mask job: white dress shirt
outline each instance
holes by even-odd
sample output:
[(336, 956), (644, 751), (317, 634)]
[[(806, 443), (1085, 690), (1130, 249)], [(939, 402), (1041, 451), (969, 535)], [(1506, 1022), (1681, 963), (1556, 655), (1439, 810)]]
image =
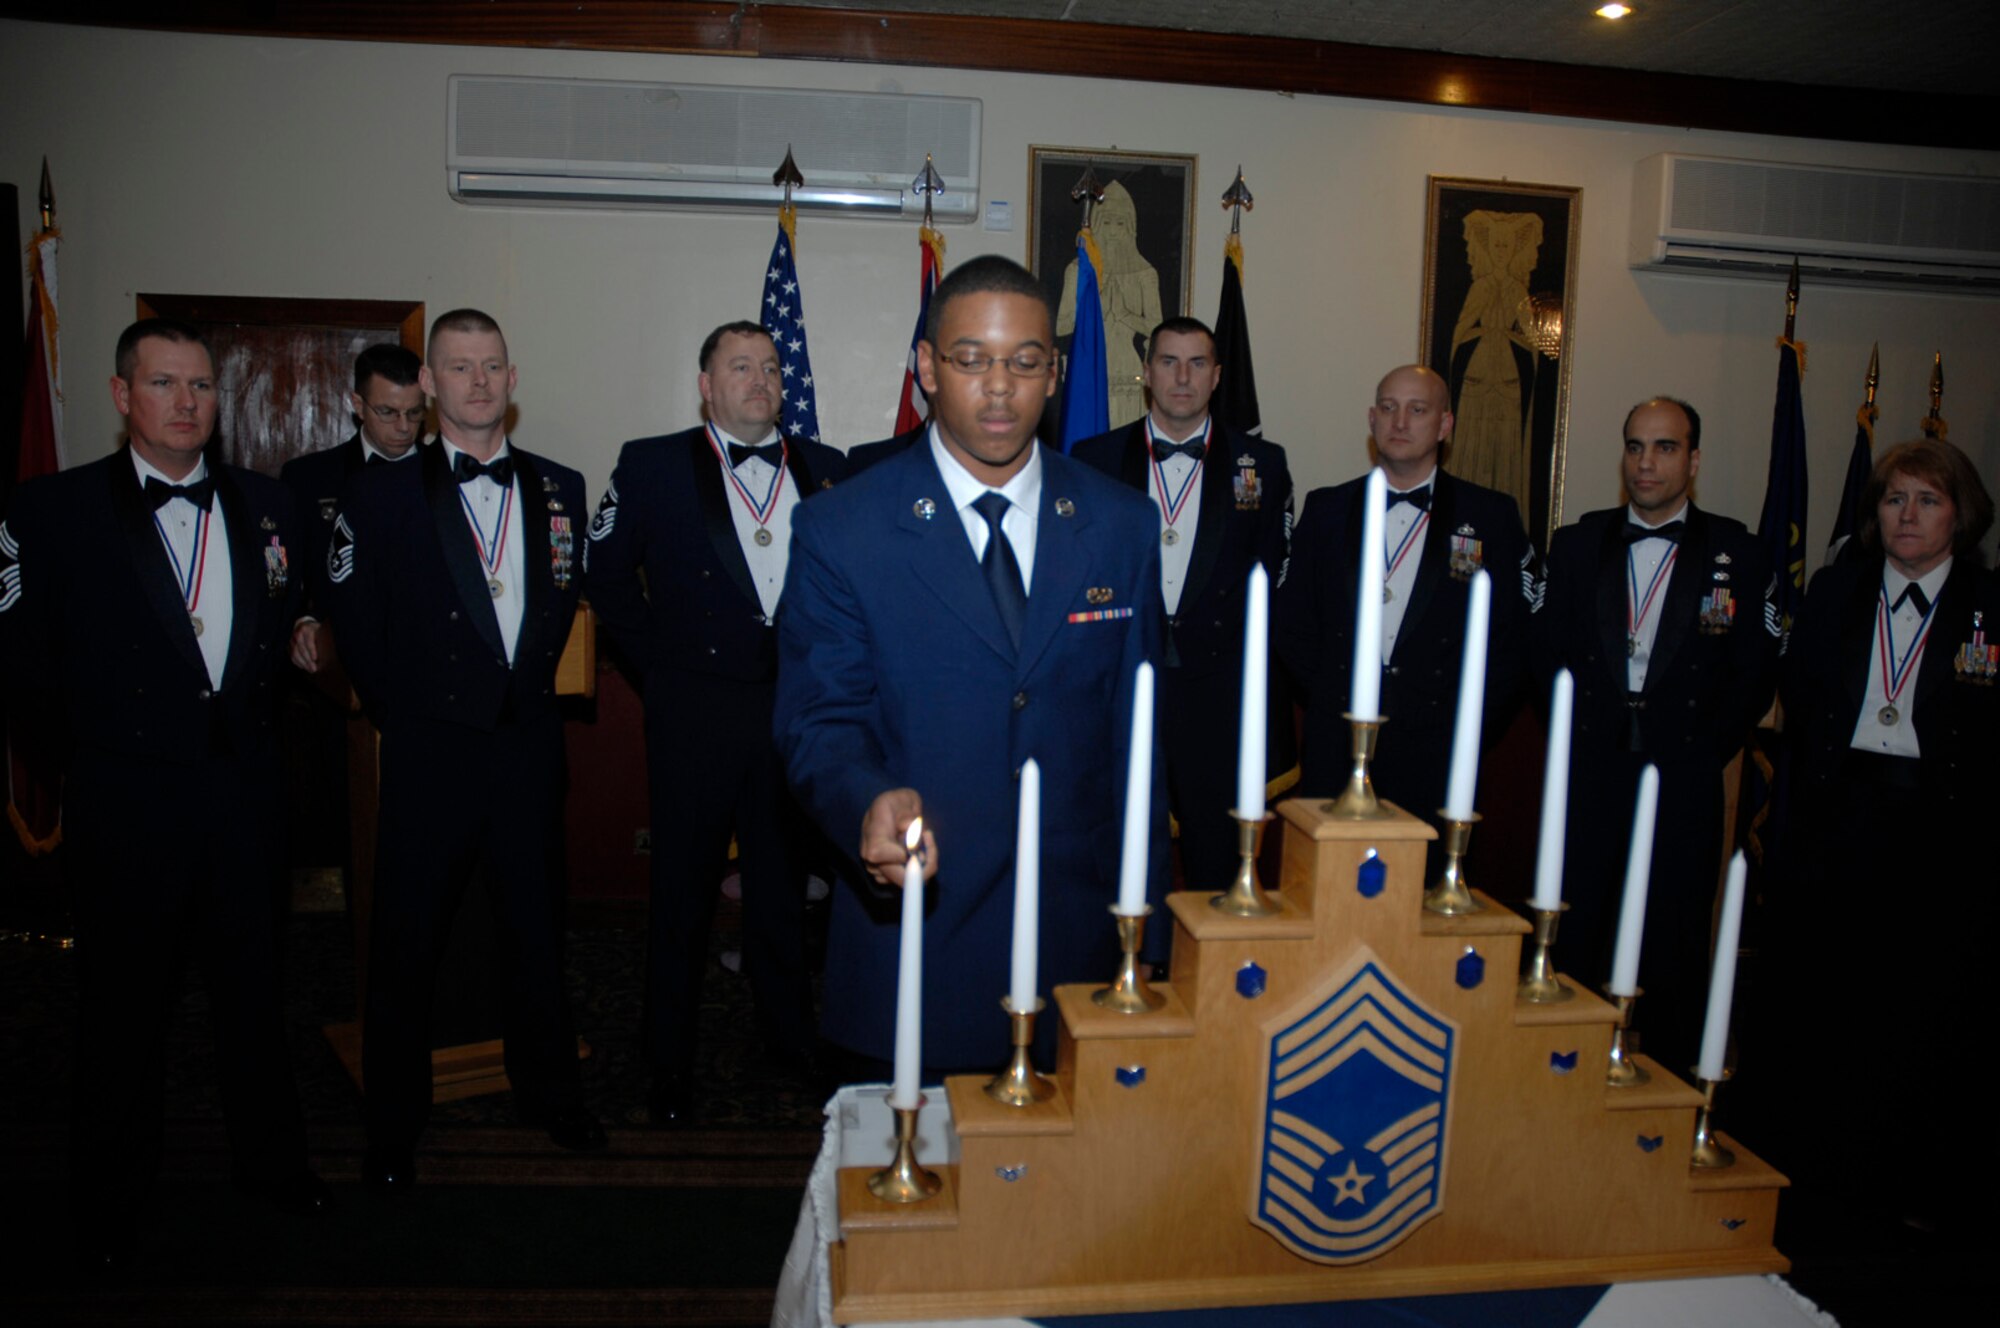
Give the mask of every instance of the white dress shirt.
[[(1190, 565), (1200, 518), (1204, 468), (1208, 455), (1198, 459), (1177, 454), (1164, 462), (1154, 463), (1150, 448), (1155, 439), (1180, 443), (1202, 434), (1205, 442), (1213, 443), (1209, 420), (1205, 417), (1199, 426), (1181, 439), (1159, 433), (1149, 413), (1146, 418), (1148, 490), (1159, 510), (1163, 542), (1161, 552), (1162, 589), (1167, 615), (1177, 614)], [(1177, 533), (1171, 544), (1164, 539), (1169, 528)], [(1168, 520), (1176, 501), (1181, 503), (1174, 520)]]
[[(1677, 563), (1678, 544), (1665, 538), (1644, 538), (1627, 545), (1626, 564), (1627, 634), (1637, 638), (1636, 646), (1628, 655), (1628, 689), (1633, 692), (1642, 691), (1674, 569), (1668, 562), (1670, 557)], [(1686, 500), (1674, 514), (1659, 522), (1642, 522), (1635, 508), (1628, 506), (1628, 522), (1658, 527), (1677, 521), (1684, 522), (1691, 505)], [(1644, 617), (1634, 621), (1644, 604)], [(1649, 590), (1653, 593), (1649, 604), (1645, 601)]]
[(990, 531), (984, 517), (971, 505), (988, 492), (998, 492), (1009, 500), (1010, 506), (1000, 525), (1014, 552), (1022, 575), (1024, 594), (1031, 594), (1043, 470), (1039, 441), (1031, 442), (1028, 462), (1004, 485), (995, 491), (969, 473), (943, 445), (934, 423), (929, 431), (932, 456), (971, 544), (975, 560), (983, 560)]
[[(1418, 569), (1428, 538), (1428, 510), (1420, 511), (1411, 503), (1398, 503), (1386, 509), (1384, 520), (1384, 556), (1385, 584), (1390, 596), (1382, 610), (1382, 659), (1386, 662), (1392, 659), (1404, 616), (1414, 589)], [(1426, 478), (1408, 489), (1389, 491), (1412, 493), (1427, 488), (1434, 490), (1438, 469), (1434, 466)], [(1405, 548), (1406, 539), (1408, 544), (1401, 563), (1396, 563), (1397, 550)]]
[[(1914, 759), (1921, 755), (1914, 717), (1917, 675), (1928, 647), (1925, 618), (1912, 599), (1902, 598), (1911, 580), (1892, 565), (1884, 565), (1881, 592), (1890, 606), (1900, 604), (1890, 615), (1888, 641), (1883, 640), (1880, 599), (1871, 618), (1873, 635), (1869, 643), (1869, 672), (1850, 746), (1857, 750)], [(1950, 556), (1915, 582), (1935, 609), (1954, 560)], [(1889, 647), (1898, 666), (1909, 656), (1905, 680), (1893, 703), (1884, 662), (1884, 644)], [(1882, 708), (1894, 704), (1899, 721), (1891, 726), (1881, 723)]]
[[(495, 558), (495, 537), (502, 539), (495, 566), (481, 566), (482, 579), (498, 579), (503, 591), (492, 599), (508, 664), (513, 665), (525, 608), (524, 547), (525, 536), (519, 475), (511, 483), (511, 495), (489, 476), (482, 476), (469, 483), (456, 485), (470, 527), (482, 552), (482, 560)], [(462, 450), (441, 437), (448, 471)], [(510, 454), (510, 444), (504, 438), (491, 460)]]
[[(233, 571), (227, 530), (219, 492), (212, 496), (206, 522), (199, 522), (196, 505), (184, 498), (172, 498), (154, 511), (153, 518), (192, 621), (201, 624), (195, 635), (212, 688), (221, 688), (233, 623)], [(168, 484), (191, 485), (207, 477), (205, 459), (198, 458), (188, 475), (177, 482), (130, 451), (142, 491), (149, 477)], [(197, 533), (201, 534), (206, 547), (197, 547)]]
[[(735, 531), (751, 575), (767, 625), (775, 618), (787, 570), (791, 515), (800, 497), (788, 471), (753, 456), (731, 469), (728, 459), (729, 443), (752, 446), (781, 440), (776, 428), (758, 444), (748, 444), (711, 424), (711, 437), (725, 472), (723, 483), (729, 494), (729, 506)], [(773, 487), (777, 486), (776, 503), (761, 527), (770, 533), (770, 543), (760, 545), (755, 538), (760, 525), (751, 503), (761, 510), (772, 501)], [(730, 480), (730, 474), (743, 486), (740, 492)]]

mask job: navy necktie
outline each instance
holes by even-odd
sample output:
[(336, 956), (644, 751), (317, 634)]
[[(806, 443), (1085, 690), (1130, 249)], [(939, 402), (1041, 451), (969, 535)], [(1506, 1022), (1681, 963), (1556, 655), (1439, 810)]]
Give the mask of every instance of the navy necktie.
[(207, 478), (187, 485), (172, 484), (153, 477), (147, 477), (144, 484), (145, 496), (155, 510), (174, 498), (182, 498), (192, 503), (198, 509), (206, 511), (211, 505), (213, 494), (213, 481)]
[(514, 466), (511, 452), (497, 457), (490, 462), (482, 463), (467, 453), (459, 452), (452, 457), (452, 469), (454, 477), (460, 485), (469, 483), (483, 475), (489, 477), (504, 488), (512, 483)]
[(1010, 506), (1009, 500), (998, 491), (990, 491), (975, 501), (973, 507), (985, 520), (990, 531), (981, 567), (1011, 642), (1018, 649), (1026, 608), (1026, 595), (1016, 555), (1002, 528), (1002, 521)]

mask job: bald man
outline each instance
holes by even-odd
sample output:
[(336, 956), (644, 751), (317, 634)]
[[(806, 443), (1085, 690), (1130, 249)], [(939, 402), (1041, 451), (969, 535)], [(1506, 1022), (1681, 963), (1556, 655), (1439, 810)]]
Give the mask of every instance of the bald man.
[[(1439, 464), (1454, 425), (1445, 381), (1431, 369), (1404, 365), (1382, 378), (1367, 414), (1376, 462), (1386, 475), (1390, 502), (1384, 531), (1388, 594), (1382, 609), (1381, 711), (1388, 717), (1372, 768), (1377, 794), (1435, 825), (1445, 792), (1470, 578), (1481, 567), (1493, 578), (1485, 707), (1489, 739), (1506, 723), (1527, 671), (1528, 618), (1539, 587), (1534, 557), (1514, 498), (1450, 476)], [(1290, 564), (1276, 597), (1273, 634), (1281, 661), (1299, 687), (1306, 704), (1299, 795), (1332, 796), (1342, 790), (1350, 767), (1349, 701), (1365, 477), (1310, 493), (1294, 533)], [(1441, 851), (1433, 844), (1431, 873), (1441, 866)]]

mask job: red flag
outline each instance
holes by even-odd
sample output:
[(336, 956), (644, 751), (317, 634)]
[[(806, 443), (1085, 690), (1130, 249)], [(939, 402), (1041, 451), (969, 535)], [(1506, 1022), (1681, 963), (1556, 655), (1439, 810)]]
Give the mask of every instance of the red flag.
[[(56, 295), (56, 254), (61, 236), (53, 227), (45, 227), (29, 247), (32, 303), (29, 316), (17, 480), (24, 481), (57, 471), (61, 466), (61, 406)], [(7, 816), (25, 850), (32, 856), (49, 852), (61, 842), (61, 782), (45, 736), (29, 731), (15, 714), (7, 727)], [(0, 542), (12, 538), (0, 524)]]
[(929, 405), (916, 376), (917, 343), (925, 338), (931, 298), (938, 284), (944, 246), (942, 234), (925, 225), (920, 231), (921, 264), (919, 309), (906, 364), (895, 427), (896, 434), (906, 433), (923, 425), (929, 417)]

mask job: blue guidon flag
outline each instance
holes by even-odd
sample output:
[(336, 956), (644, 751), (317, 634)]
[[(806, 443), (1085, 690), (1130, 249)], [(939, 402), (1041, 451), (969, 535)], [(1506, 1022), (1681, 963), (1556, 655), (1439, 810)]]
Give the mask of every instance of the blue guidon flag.
[(1302, 1258), (1330, 1264), (1359, 1263), (1386, 1253), (1442, 1208), (1446, 1138), (1457, 1027), (1424, 1007), (1364, 947), (1345, 976), (1267, 1027), (1266, 1090), (1258, 1166), (1251, 1197), (1251, 1220)]

